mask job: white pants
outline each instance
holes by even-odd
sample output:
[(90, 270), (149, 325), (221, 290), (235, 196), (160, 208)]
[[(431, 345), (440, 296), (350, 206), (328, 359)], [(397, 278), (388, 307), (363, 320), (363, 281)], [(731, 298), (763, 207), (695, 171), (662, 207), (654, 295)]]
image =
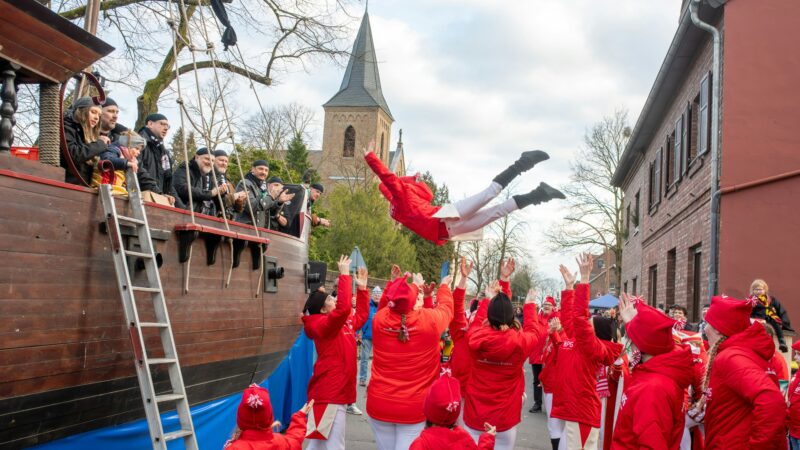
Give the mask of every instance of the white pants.
[[(494, 450), (513, 450), (515, 445), (517, 430), (517, 426), (503, 432), (497, 432), (495, 438), (495, 443)], [(484, 432), (484, 430), (476, 430), (466, 426), (465, 429), (471, 436), (476, 443), (477, 444), (480, 437)]]
[(582, 442), (579, 423), (575, 422), (565, 421), (564, 434), (559, 443), (559, 450), (598, 450), (598, 444), (599, 428), (592, 428), (584, 444)]
[(411, 444), (421, 433), (425, 426), (425, 422), (421, 422), (416, 424), (399, 424), (381, 421), (369, 417), (368, 420), (373, 431), (376, 442), (376, 448), (379, 450), (408, 450)]
[(601, 424), (599, 430), (598, 438), (599, 448), (603, 448), (605, 429), (606, 420), (605, 420), (607, 408), (607, 402), (608, 398), (601, 398)]
[(309, 439), (305, 441), (309, 443), (306, 450), (341, 450), (345, 449), (346, 409), (346, 405), (337, 405), (336, 414), (327, 440)]
[(502, 186), (496, 182), (492, 182), (489, 187), (478, 193), (468, 198), (457, 201), (453, 204), (461, 218), (445, 220), (446, 225), (450, 236), (455, 236), (472, 232), (480, 229), (492, 222), (509, 214), (518, 209), (515, 201), (511, 198), (502, 203), (485, 209), (481, 209), (498, 195), (502, 190)]
[(561, 419), (551, 417), (550, 413), (552, 408), (553, 398), (553, 394), (551, 393), (544, 392), (544, 403), (547, 419), (547, 427), (551, 439), (560, 439), (563, 435), (565, 422)]
[(686, 414), (685, 419), (685, 423), (684, 430), (682, 438), (680, 445), (680, 450), (691, 450), (692, 446), (692, 440), (690, 432), (690, 429), (694, 427), (699, 425), (702, 431), (704, 432), (704, 425), (699, 424)]

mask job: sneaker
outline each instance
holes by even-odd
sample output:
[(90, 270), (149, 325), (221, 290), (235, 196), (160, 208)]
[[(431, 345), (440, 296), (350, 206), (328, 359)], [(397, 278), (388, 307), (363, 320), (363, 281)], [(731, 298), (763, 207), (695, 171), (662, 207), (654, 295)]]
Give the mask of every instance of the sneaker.
[(537, 404), (534, 404), (532, 408), (529, 411), (529, 413), (538, 413), (542, 411), (542, 409), (541, 405)]
[(361, 410), (354, 404), (349, 404), (346, 409), (346, 413), (354, 415), (361, 415), (363, 414)]

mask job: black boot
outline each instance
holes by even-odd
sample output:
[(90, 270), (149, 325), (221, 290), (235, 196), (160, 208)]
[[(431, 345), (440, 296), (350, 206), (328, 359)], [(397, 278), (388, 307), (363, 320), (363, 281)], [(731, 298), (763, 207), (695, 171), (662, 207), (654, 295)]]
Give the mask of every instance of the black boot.
[(540, 404), (536, 403), (535, 403), (529, 411), (529, 413), (538, 413), (542, 411), (542, 408)]
[(537, 188), (527, 194), (517, 195), (513, 196), (519, 210), (531, 205), (535, 205), (554, 199), (562, 199), (566, 198), (562, 192), (542, 182)]
[(552, 450), (558, 450), (560, 441), (560, 439), (556, 438), (558, 439), (551, 439), (551, 442)]
[(541, 150), (535, 150), (523, 152), (520, 158), (510, 166), (498, 175), (492, 180), (499, 184), (504, 188), (516, 177), (520, 175), (521, 173), (531, 169), (539, 162), (549, 159), (549, 155)]

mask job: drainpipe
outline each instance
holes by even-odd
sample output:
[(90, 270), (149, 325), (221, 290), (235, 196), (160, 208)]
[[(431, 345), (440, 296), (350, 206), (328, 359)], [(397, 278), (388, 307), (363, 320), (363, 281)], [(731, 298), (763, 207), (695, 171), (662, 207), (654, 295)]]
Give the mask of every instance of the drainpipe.
[(709, 298), (716, 294), (718, 281), (719, 229), (720, 221), (719, 158), (719, 136), (721, 85), (721, 37), (718, 29), (700, 19), (697, 11), (702, 0), (692, 0), (689, 6), (692, 23), (699, 28), (712, 34), (713, 40), (712, 99), (711, 111), (712, 115), (711, 130), (711, 166), (712, 170), (711, 193), (711, 209), (710, 224), (711, 228), (709, 265), (708, 294)]

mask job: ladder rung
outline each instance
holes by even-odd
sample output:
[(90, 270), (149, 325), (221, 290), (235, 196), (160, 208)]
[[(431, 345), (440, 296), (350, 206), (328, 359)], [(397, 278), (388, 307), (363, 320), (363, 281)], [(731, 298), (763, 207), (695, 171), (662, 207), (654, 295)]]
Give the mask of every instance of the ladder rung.
[(165, 394), (163, 395), (156, 395), (155, 400), (156, 398), (156, 402), (166, 402), (184, 399), (186, 397), (182, 394)]
[(141, 258), (152, 259), (153, 257), (151, 254), (140, 252), (129, 250), (125, 250), (125, 254), (132, 256), (140, 257)]
[(190, 430), (179, 430), (177, 431), (176, 431), (164, 434), (164, 441), (167, 442), (177, 439), (189, 436), (195, 434)]
[(177, 359), (173, 358), (151, 358), (147, 360), (147, 361), (149, 365), (160, 364), (173, 364), (177, 363)]
[(121, 215), (118, 215), (117, 218), (121, 221), (132, 223), (140, 225), (145, 225), (145, 221), (140, 219), (135, 218)]
[(159, 288), (140, 286), (131, 286), (131, 289), (136, 291), (147, 292), (151, 292), (155, 293), (157, 292), (161, 292)]
[(168, 324), (164, 323), (154, 322), (140, 322), (140, 327), (145, 328), (167, 328)]

